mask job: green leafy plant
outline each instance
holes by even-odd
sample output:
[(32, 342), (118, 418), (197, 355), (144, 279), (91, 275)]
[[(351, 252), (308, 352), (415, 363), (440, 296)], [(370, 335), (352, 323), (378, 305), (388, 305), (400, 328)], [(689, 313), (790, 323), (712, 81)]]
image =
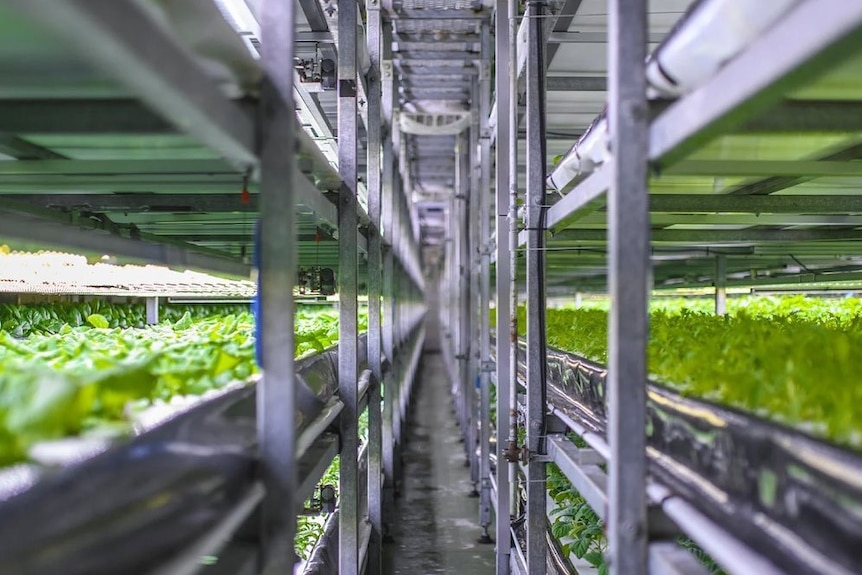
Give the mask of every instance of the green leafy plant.
[(584, 560), (597, 569), (601, 575), (607, 575), (608, 569), (603, 556), (607, 548), (607, 541), (604, 531), (604, 524), (579, 492), (575, 490), (556, 465), (548, 465), (547, 482), (549, 494), (558, 506), (551, 512), (551, 532), (561, 543), (564, 553), (572, 554)]
[[(862, 356), (854, 352), (862, 347), (862, 320), (858, 300), (835, 300), (827, 302), (794, 298), (784, 300), (741, 302), (730, 316), (717, 316), (681, 308), (676, 311), (661, 310), (650, 313), (649, 368), (655, 379), (686, 395), (708, 399), (754, 413), (853, 448), (862, 448), (862, 430), (854, 408), (862, 401), (862, 388), (856, 382), (862, 367)], [(608, 312), (592, 309), (547, 310), (547, 333), (549, 345), (582, 355), (600, 363), (607, 363)]]

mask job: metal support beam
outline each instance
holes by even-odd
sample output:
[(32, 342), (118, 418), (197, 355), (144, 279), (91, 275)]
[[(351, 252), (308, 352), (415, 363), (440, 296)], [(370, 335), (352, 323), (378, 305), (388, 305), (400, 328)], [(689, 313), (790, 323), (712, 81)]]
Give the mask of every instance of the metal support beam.
[[(469, 457), (471, 481), (473, 485), (472, 496), (479, 496), (479, 457), (477, 451), (479, 440), (479, 393), (479, 341), (480, 337), (479, 312), (481, 304), (479, 298), (479, 246), (482, 242), (480, 235), (480, 195), (484, 192), (480, 191), (479, 141), (479, 114), (474, 114), (469, 130), (468, 144), (469, 188), (468, 203), (468, 221), (467, 272), (469, 280), (469, 295), (468, 308), (470, 333), (469, 338), (468, 373), (467, 386), (470, 414), (469, 441)], [(471, 100), (477, 107), (479, 100), (479, 83), (477, 78), (474, 82), (471, 92)]]
[(65, 159), (65, 156), (16, 136), (6, 133), (0, 133), (0, 154), (5, 155), (18, 160), (48, 160)]
[(456, 267), (455, 282), (456, 289), (455, 298), (458, 303), (453, 320), (457, 332), (455, 352), (458, 368), (458, 378), (462, 427), (461, 431), (464, 442), (467, 466), (471, 466), (475, 445), (471, 444), (474, 439), (472, 401), (474, 396), (469, 367), (471, 352), (471, 320), (470, 259), (470, 212), (468, 199), (471, 192), (469, 135), (463, 133), (457, 138), (456, 153), (456, 194), (453, 204), (455, 216), (453, 221), (455, 230), (454, 241)]
[(608, 198), (609, 280), (610, 295), (608, 385), (609, 415), (608, 432), (611, 455), (609, 463), (608, 558), (611, 575), (647, 575), (647, 520), (645, 428), (647, 368), (648, 307), (650, 274), (648, 193), (647, 188), (648, 121), (644, 61), (646, 56), (647, 0), (609, 0), (609, 104), (608, 115), (611, 139), (615, 145)]
[(480, 180), (477, 192), (479, 196), (479, 315), (478, 320), (479, 328), (480, 408), (479, 412), (480, 430), (480, 491), (479, 520), (483, 533), (480, 541), (491, 543), (488, 529), (491, 524), (490, 433), (490, 323), (489, 319), (490, 297), (490, 216), (490, 203), (491, 199), (490, 176), (491, 163), (488, 118), (490, 107), (491, 79), (491, 64), (490, 59), (492, 50), (489, 24), (483, 24), (481, 32), (481, 42), (483, 58), (479, 78), (479, 92), (480, 144), (479, 158)]
[(394, 330), (392, 306), (395, 299), (394, 284), (394, 255), (392, 245), (393, 208), (395, 195), (395, 160), (393, 144), (396, 128), (393, 123), (394, 92), (393, 87), (394, 75), (389, 44), (391, 37), (391, 24), (383, 22), (382, 27), (382, 57), (381, 64), (382, 96), (381, 107), (383, 127), (382, 142), (382, 166), (381, 183), (382, 193), (381, 217), (380, 221), (383, 237), (382, 255), (383, 269), (382, 299), (383, 307), (382, 342), (383, 352), (391, 364), (384, 376), (383, 418), (383, 486), (384, 534), (388, 536), (391, 517), (389, 510), (393, 509), (395, 502), (395, 458), (396, 442), (394, 431), (395, 370), (397, 367), (394, 355)]
[(99, 194), (52, 194), (32, 193), (30, 194), (4, 194), (2, 199), (23, 202), (42, 207), (58, 208), (64, 210), (84, 209), (95, 212), (155, 212), (206, 213), (260, 211), (259, 194), (251, 194), (248, 199), (248, 203), (244, 203), (239, 193), (168, 194), (142, 193), (114, 194), (109, 193)]
[[(582, 4), (582, 0), (565, 0), (559, 10), (556, 16), (547, 39), (548, 43), (546, 58), (546, 70), (551, 65), (556, 54), (559, 48), (559, 43), (552, 40), (555, 34), (567, 34), (572, 22), (577, 14)], [(606, 35), (604, 41), (608, 41)], [(581, 36), (581, 33), (574, 35)]]
[(607, 90), (607, 78), (603, 76), (573, 76), (569, 77), (559, 76), (547, 77), (547, 90), (553, 92), (559, 91), (566, 92), (603, 92)]
[(146, 300), (146, 325), (154, 325), (158, 324), (159, 320), (159, 297), (147, 297)]
[[(101, 223), (89, 229), (54, 217), (47, 219), (43, 217), (35, 218), (29, 215), (29, 211), (10, 207), (7, 202), (0, 210), (0, 237), (29, 241), (50, 247), (62, 246), (102, 254), (108, 252), (113, 255), (171, 266), (204, 270), (247, 278), (251, 268), (239, 259), (232, 258), (223, 252), (200, 247), (186, 242), (163, 241), (167, 238), (142, 233), (136, 238), (123, 236), (108, 232)], [(95, 224), (91, 220), (81, 224)]]
[(296, 168), (293, 158), (295, 121), (292, 94), (295, 17), (294, 4), (268, 0), (261, 4), (262, 61), (272, 80), (262, 85), (260, 126), (261, 138), (261, 201), (259, 294), (261, 314), (262, 384), (257, 387), (257, 414), (259, 450), (267, 497), (262, 507), (262, 572), (268, 575), (292, 571), (295, 557), (293, 546), (296, 522), (298, 477), (296, 459), (296, 386), (294, 368), (294, 306), (292, 294), (295, 282), (297, 261), (294, 238), (296, 232), (294, 179)]
[(195, 138), (241, 168), (256, 165), (254, 125), (250, 117), (224, 96), (218, 87), (178, 44), (166, 35), (165, 29), (158, 25), (140, 5), (133, 1), (93, 2), (85, 0), (73, 0), (59, 4), (50, 0), (16, 0), (12, 5), (69, 42), (75, 49), (120, 81), (149, 106), (177, 128)]
[(715, 311), (716, 315), (725, 315), (726, 311), (726, 292), (727, 270), (727, 259), (725, 254), (720, 254), (716, 256), (715, 267)]
[(342, 182), (339, 198), (339, 268), (338, 281), (339, 303), (339, 349), (338, 358), (339, 394), (345, 406), (340, 418), (340, 427), (342, 447), (340, 463), (339, 532), (339, 572), (343, 575), (358, 575), (360, 571), (359, 558), (359, 516), (358, 437), (357, 424), (358, 412), (357, 249), (357, 143), (358, 139), (357, 76), (357, 30), (358, 8), (354, 0), (338, 3), (338, 142), (339, 170)]
[(812, 195), (750, 196), (699, 194), (663, 194), (649, 196), (650, 212), (677, 213), (716, 213), (795, 214), (847, 214), (862, 213), (862, 196), (854, 195)]
[[(664, 229), (652, 231), (652, 242), (659, 243), (702, 244), (749, 243), (829, 241), (845, 241), (862, 239), (862, 230), (852, 229), (767, 229), (749, 228), (734, 230), (721, 229), (691, 230)], [(562, 242), (604, 242), (607, 236), (604, 230), (567, 229), (555, 234), (555, 244)]]
[(496, 482), (496, 575), (508, 575), (510, 571), (511, 531), (510, 500), (510, 467), (506, 458), (507, 441), (503, 440), (509, 427), (511, 409), (509, 399), (515, 373), (510, 369), (513, 334), (509, 334), (509, 319), (513, 311), (511, 305), (509, 227), (510, 211), (509, 196), (510, 146), (512, 131), (517, 138), (517, 127), (511, 125), (508, 111), (515, 105), (510, 96), (511, 69), (515, 67), (515, 53), (509, 47), (516, 33), (517, 3), (513, 0), (498, 2), (495, 26), (495, 92), (497, 96), (498, 117), (495, 128), (496, 152), (496, 171), (495, 175), (496, 195), (495, 209), (496, 249), (496, 354), (497, 418), (496, 427), (498, 435), (496, 454), (497, 462), (495, 478)]
[(382, 542), (383, 532), (382, 509), (382, 447), (381, 388), (383, 380), (382, 363), (381, 305), (382, 285), (381, 186), (381, 26), (381, 13), (378, 0), (366, 0), (367, 28), (367, 41), (371, 67), (367, 76), (368, 90), (367, 171), (368, 210), (370, 221), (368, 243), (368, 318), (367, 357), (372, 374), (368, 405), (368, 516), (371, 528), (367, 557), (367, 574), (382, 575)]
[(545, 59), (544, 18), (547, 8), (545, 0), (528, 0), (526, 13), (527, 37), (526, 78), (527, 182), (526, 196), (527, 218), (526, 224), (528, 233), (526, 263), (527, 333), (527, 434), (526, 439), (529, 458), (527, 471), (526, 544), (527, 572), (531, 575), (540, 575), (546, 572), (547, 551), (546, 538), (547, 523), (546, 506), (546, 463), (542, 456), (545, 452), (546, 370), (544, 263), (546, 150), (545, 129)]
[[(31, 99), (27, 100), (5, 100), (0, 108), (0, 132), (12, 134), (152, 134), (177, 133), (177, 129), (138, 100), (130, 99), (50, 99), (46, 100)], [(253, 110), (247, 108), (246, 113), (250, 115)]]

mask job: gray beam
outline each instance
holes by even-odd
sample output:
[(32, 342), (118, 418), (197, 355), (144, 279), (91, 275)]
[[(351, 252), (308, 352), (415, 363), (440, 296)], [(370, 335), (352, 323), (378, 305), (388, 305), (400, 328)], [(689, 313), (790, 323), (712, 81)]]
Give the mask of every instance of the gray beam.
[(745, 133), (773, 133), (826, 132), (853, 133), (862, 130), (862, 104), (856, 101), (834, 101), (788, 100), (749, 119), (738, 130)]
[[(329, 37), (329, 41), (324, 42), (324, 46), (321, 47), (321, 56), (332, 59), (337, 61), (337, 55), (336, 48), (332, 43), (334, 41), (330, 33), (327, 19), (320, 2), (317, 0), (297, 0), (311, 31), (310, 34), (317, 35), (325, 35)], [(297, 37), (302, 38), (301, 32)]]
[(547, 399), (547, 357), (545, 325), (544, 254), (544, 219), (546, 166), (545, 101), (545, 40), (544, 35), (546, 8), (544, 1), (528, 1), (525, 16), (527, 31), (525, 75), (526, 79), (527, 183), (526, 196), (527, 220), (526, 288), (527, 310), (527, 412), (526, 445), (529, 455), (527, 472), (526, 541), (527, 572), (531, 575), (546, 574), (547, 549), (546, 538), (547, 523), (546, 506), (546, 464), (542, 456), (546, 453), (545, 414)]
[[(728, 243), (791, 242), (862, 240), (862, 230), (851, 229), (847, 230), (821, 229), (756, 229), (724, 230), (679, 230), (671, 229), (653, 230), (652, 235), (652, 242), (685, 243), (713, 243), (717, 244)], [(584, 230), (568, 229), (554, 235), (555, 242), (603, 242), (608, 238), (605, 230)]]
[(0, 110), (0, 132), (15, 134), (151, 134), (176, 133), (176, 129), (167, 122), (137, 100), (127, 99), (78, 99), (72, 100), (50, 99), (48, 100), (4, 100)]
[(749, 46), (745, 51), (726, 65), (708, 81), (691, 93), (681, 98), (653, 122), (650, 132), (650, 159), (669, 165), (716, 136), (734, 128), (780, 100), (785, 94), (834, 66), (850, 55), (856, 53), (862, 31), (862, 4), (849, 4), (841, 0), (816, 0), (801, 4)]
[[(567, 44), (571, 43), (578, 44), (605, 44), (609, 41), (606, 33), (602, 32), (562, 31), (555, 31), (550, 34), (548, 40), (549, 44)], [(663, 33), (648, 33), (647, 40), (649, 44), (660, 43), (667, 35)], [(560, 13), (566, 13), (565, 8)]]
[(681, 194), (652, 194), (649, 199), (651, 212), (681, 213), (705, 213), (718, 212), (722, 213), (793, 214), (845, 214), (862, 213), (862, 195), (808, 195), (756, 196)]
[(338, 375), (339, 393), (344, 405), (340, 418), (341, 447), (338, 552), (338, 572), (344, 575), (358, 575), (360, 571), (359, 558), (359, 480), (357, 463), (359, 444), (357, 423), (359, 402), (358, 391), (358, 314), (357, 295), (358, 284), (357, 239), (358, 115), (357, 96), (360, 88), (357, 79), (358, 25), (358, 8), (355, 0), (337, 3), (338, 73), (338, 164), (342, 182), (338, 200), (339, 258), (338, 291), (340, 300), (339, 309), (339, 332)]
[(495, 88), (498, 110), (496, 126), (491, 137), (496, 140), (495, 183), (495, 201), (494, 214), (496, 235), (495, 250), (496, 267), (495, 271), (496, 327), (496, 366), (495, 379), (497, 387), (496, 422), (497, 435), (496, 450), (497, 463), (495, 476), (496, 484), (495, 503), (496, 575), (509, 575), (511, 546), (510, 523), (511, 504), (510, 491), (510, 464), (506, 458), (511, 407), (509, 397), (516, 371), (511, 369), (513, 340), (518, 341), (510, 332), (510, 318), (515, 310), (512, 304), (510, 249), (508, 240), (510, 203), (509, 199), (510, 145), (513, 138), (517, 141), (517, 127), (510, 124), (509, 112), (515, 104), (510, 97), (510, 87), (516, 56), (511, 47), (516, 27), (517, 4), (515, 0), (498, 1), (495, 23)]
[(478, 321), (479, 331), (480, 403), (480, 490), (479, 521), (483, 532), (480, 542), (492, 543), (488, 531), (491, 524), (491, 491), (490, 436), (492, 423), (490, 419), (490, 368), (491, 363), (490, 346), (490, 329), (489, 312), (491, 305), (490, 291), (491, 215), (491, 172), (490, 133), (488, 127), (488, 117), (490, 109), (491, 87), (491, 57), (492, 51), (490, 27), (487, 23), (482, 26), (481, 34), (483, 59), (479, 79), (479, 124), (480, 128), (479, 177), (479, 259), (479, 308)]
[(0, 176), (29, 175), (101, 175), (113, 177), (117, 175), (225, 175), (238, 176), (238, 170), (221, 160), (86, 160), (47, 159), (43, 160), (27, 160), (0, 162)]
[(614, 160), (610, 166), (608, 198), (608, 282), (611, 301), (608, 335), (608, 437), (610, 448), (607, 525), (608, 539), (608, 562), (611, 575), (646, 575), (649, 526), (647, 522), (646, 405), (648, 314), (651, 272), (648, 197), (648, 112), (644, 63), (646, 56), (647, 0), (609, 0), (609, 89), (608, 122), (611, 132), (609, 136), (614, 143)]
[(5, 207), (0, 210), (0, 237), (34, 242), (51, 247), (57, 246), (120, 256), (178, 267), (192, 268), (244, 277), (249, 277), (250, 268), (247, 264), (214, 251), (182, 242), (169, 243), (148, 234), (141, 234), (140, 239), (111, 234), (101, 229), (87, 229), (81, 226), (54, 220), (24, 216), (18, 210), (12, 211)]
[(479, 52), (445, 51), (433, 51), (418, 50), (414, 51), (403, 51), (393, 52), (393, 58), (399, 60), (404, 60), (419, 59), (429, 61), (466, 61), (478, 59), (482, 56)]
[(605, 195), (611, 182), (612, 162), (609, 162), (607, 166), (593, 173), (579, 183), (573, 190), (568, 193), (548, 210), (546, 224), (548, 229), (555, 229), (566, 226), (580, 217), (603, 206), (606, 200)]
[(259, 121), (261, 212), (259, 258), (259, 303), (261, 311), (261, 340), (262, 370), (266, 374), (257, 389), (259, 457), (267, 493), (262, 509), (261, 534), (262, 556), (257, 566), (265, 574), (292, 572), (295, 558), (293, 546), (296, 529), (296, 513), (301, 504), (296, 445), (296, 420), (297, 386), (294, 369), (294, 307), (293, 296), (298, 258), (294, 242), (296, 197), (304, 195), (295, 184), (301, 179), (293, 155), (297, 142), (293, 83), (294, 79), (293, 60), (295, 23), (295, 3), (276, 0), (264, 0), (260, 7), (262, 63), (271, 78), (261, 86), (261, 113)]
[(64, 156), (42, 146), (37, 145), (19, 137), (6, 133), (0, 133), (0, 154), (8, 156), (20, 160), (49, 160), (64, 159)]
[(862, 176), (862, 162), (837, 161), (797, 160), (753, 160), (749, 161), (701, 160), (686, 160), (663, 169), (660, 174), (678, 176), (756, 177), (782, 176), (805, 177), (855, 177)]
[(384, 13), (387, 20), (463, 20), (483, 20), (489, 18), (491, 13), (489, 9), (481, 9), (477, 10), (467, 9), (400, 9), (396, 11), (390, 9)]
[(141, 193), (117, 194), (6, 194), (0, 197), (0, 204), (5, 199), (66, 210), (81, 209), (97, 212), (147, 212), (212, 213), (257, 212), (259, 205), (259, 194), (251, 194), (247, 204), (243, 204), (239, 193), (165, 194)]
[(574, 91), (603, 92), (607, 90), (607, 78), (603, 76), (571, 76), (567, 77), (561, 76), (552, 76), (547, 79), (547, 91), (560, 91), (567, 92)]
[[(559, 48), (559, 42), (554, 42), (551, 38), (556, 34), (567, 34), (572, 22), (581, 6), (583, 0), (566, 0), (554, 18), (548, 41), (547, 54), (545, 62), (546, 69), (552, 64), (555, 56)], [(605, 41), (607, 41), (607, 35), (605, 35)]]
[(59, 4), (51, 0), (15, 0), (12, 5), (71, 43), (74, 48), (111, 74), (176, 127), (192, 136), (238, 166), (244, 167), (256, 165), (254, 123), (241, 109), (226, 98), (218, 87), (206, 74), (137, 3), (130, 0), (118, 0), (111, 2), (93, 2), (85, 0), (72, 0)]
[(368, 236), (368, 322), (367, 355), (372, 374), (368, 396), (368, 514), (371, 530), (367, 558), (367, 572), (371, 575), (382, 575), (383, 513), (382, 493), (383, 453), (381, 401), (381, 392), (384, 379), (382, 355), (382, 243), (381, 228), (382, 182), (381, 166), (382, 160), (381, 140), (382, 136), (382, 77), (381, 72), (382, 18), (378, 0), (366, 0), (367, 28), (367, 44), (371, 67), (367, 76), (368, 87), (367, 168), (368, 211), (370, 221)]

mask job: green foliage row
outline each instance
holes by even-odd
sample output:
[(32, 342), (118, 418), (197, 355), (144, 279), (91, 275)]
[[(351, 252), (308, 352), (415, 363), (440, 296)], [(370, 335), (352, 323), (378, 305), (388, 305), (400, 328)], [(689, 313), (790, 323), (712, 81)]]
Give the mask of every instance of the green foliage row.
[[(854, 377), (862, 363), (853, 352), (862, 341), (862, 302), (857, 299), (816, 299), (799, 296), (779, 298), (749, 297), (731, 300), (729, 317), (715, 317), (711, 312), (712, 301), (704, 300), (665, 300), (653, 303), (650, 319), (649, 367), (655, 378), (688, 395), (707, 398), (754, 412), (853, 447), (859, 447), (859, 425), (853, 422), (854, 405), (862, 396), (856, 392)], [(607, 546), (603, 523), (555, 465), (548, 468), (548, 489), (558, 506), (552, 515), (552, 533), (561, 540), (564, 550), (588, 562), (604, 574), (608, 570), (603, 558)], [(548, 345), (580, 354), (603, 364), (607, 361), (607, 310), (593, 309), (547, 310)], [(714, 575), (724, 572), (704, 551), (688, 538), (678, 540)], [(524, 316), (521, 309), (520, 325), (523, 331)]]
[[(73, 328), (91, 325), (87, 320), (93, 315), (102, 316), (108, 323), (98, 327), (123, 328), (144, 328), (146, 323), (146, 308), (144, 304), (115, 304), (100, 299), (89, 302), (73, 303), (51, 303), (27, 305), (0, 304), (0, 328), (15, 337), (20, 338), (35, 334), (47, 335), (56, 333), (66, 324)], [(204, 305), (176, 304), (162, 304), (159, 309), (160, 321), (173, 323), (179, 320), (187, 313), (194, 319), (240, 314), (248, 310), (250, 306), (235, 304)]]
[[(176, 396), (197, 396), (233, 381), (246, 381), (257, 369), (254, 356), (254, 322), (250, 312), (222, 316), (217, 315), (195, 320), (192, 313), (203, 314), (203, 309), (186, 309), (178, 319), (143, 328), (110, 327), (124, 311), (121, 307), (93, 303), (63, 308), (64, 316), (56, 309), (20, 307), (6, 309), (9, 314), (28, 318), (29, 336), (16, 338), (15, 331), (0, 330), (0, 466), (27, 460), (28, 449), (39, 442), (81, 435), (124, 435), (131, 432), (131, 409), (141, 409), (156, 401), (167, 401)], [(304, 355), (332, 345), (337, 339), (337, 313), (330, 308), (298, 308), (296, 315), (296, 355)], [(65, 319), (75, 323), (54, 324)]]
[[(295, 540), (295, 551), (300, 558), (307, 560), (311, 554), (317, 542), (322, 535), (328, 514), (300, 515), (297, 519), (297, 528)], [(336, 456), (320, 480), (319, 485), (331, 485), (335, 487), (337, 497), (339, 484), (340, 458)], [(368, 435), (368, 412), (366, 409), (358, 419), (358, 433), (361, 443), (366, 443)], [(311, 502), (306, 502), (306, 506), (310, 506)]]
[[(687, 395), (711, 400), (757, 414), (852, 448), (862, 448), (862, 435), (855, 408), (862, 400), (862, 389), (857, 380), (862, 368), (862, 322), (858, 300), (835, 300), (825, 303), (815, 300), (789, 299), (771, 302), (764, 300), (738, 309), (733, 315), (720, 316), (683, 309), (677, 312), (655, 311), (650, 314), (650, 336), (648, 348), (648, 366), (652, 377)], [(600, 363), (606, 363), (608, 314), (603, 310), (547, 310), (548, 345), (585, 356)]]

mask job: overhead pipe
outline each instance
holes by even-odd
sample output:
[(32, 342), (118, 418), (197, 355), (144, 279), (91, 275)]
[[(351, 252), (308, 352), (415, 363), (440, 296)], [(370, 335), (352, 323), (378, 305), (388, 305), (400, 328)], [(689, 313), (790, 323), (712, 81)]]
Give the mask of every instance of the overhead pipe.
[[(655, 99), (680, 97), (702, 85), (719, 71), (723, 65), (735, 57), (798, 4), (802, 0), (777, 0), (759, 3), (730, 0), (701, 0), (693, 4), (660, 45), (647, 59), (646, 68), (648, 97)], [(562, 193), (579, 176), (589, 174), (611, 157), (612, 146), (605, 111), (592, 123), (567, 153), (547, 179), (548, 187)]]

